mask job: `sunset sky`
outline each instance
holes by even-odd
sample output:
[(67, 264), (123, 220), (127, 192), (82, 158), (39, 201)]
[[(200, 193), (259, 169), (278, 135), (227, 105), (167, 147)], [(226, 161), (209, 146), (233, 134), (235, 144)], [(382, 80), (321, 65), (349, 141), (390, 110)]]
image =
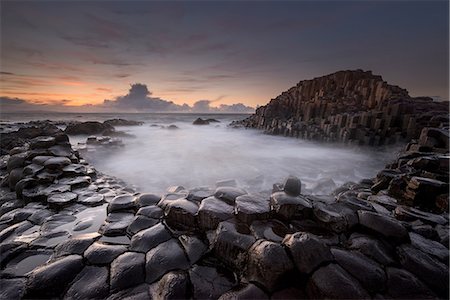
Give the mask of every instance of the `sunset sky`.
[(95, 105), (127, 95), (131, 84), (141, 83), (146, 85), (153, 98), (191, 106), (199, 100), (209, 100), (210, 105), (215, 106), (239, 103), (253, 107), (264, 104), (299, 81), (346, 69), (364, 69), (382, 75), (385, 81), (407, 88), (413, 96), (428, 95), (448, 101), (448, 12), (448, 1), (401, 1), (397, 2), (379, 1), (340, 1), (240, 2), (209, 2), (87, 1), (35, 1), (5, 1), (1, 0), (1, 79), (0, 96), (3, 102), (19, 101), (21, 109), (30, 104), (46, 104), (50, 107)]

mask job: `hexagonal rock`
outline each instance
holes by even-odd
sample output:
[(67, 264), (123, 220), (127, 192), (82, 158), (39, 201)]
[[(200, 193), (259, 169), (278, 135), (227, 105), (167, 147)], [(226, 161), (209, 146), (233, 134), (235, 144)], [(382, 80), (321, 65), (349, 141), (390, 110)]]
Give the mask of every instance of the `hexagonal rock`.
[(185, 235), (181, 235), (178, 239), (183, 247), (188, 258), (191, 264), (193, 264), (197, 262), (206, 252), (208, 248), (209, 247), (198, 238), (194, 236)]
[(92, 206), (100, 205), (100, 204), (104, 203), (104, 195), (100, 194), (94, 194), (91, 196), (78, 198), (77, 202), (85, 205)]
[(87, 234), (82, 234), (71, 238), (67, 240), (62, 242), (56, 246), (53, 256), (55, 257), (59, 257), (72, 254), (77, 254), (82, 255), (89, 246), (96, 240), (101, 236), (97, 233), (89, 233)]
[(301, 180), (294, 176), (290, 176), (286, 178), (283, 185), (284, 187), (283, 189), (285, 193), (291, 196), (295, 196), (293, 197), (300, 195), (301, 191)]
[(386, 276), (383, 269), (375, 262), (358, 252), (352, 252), (334, 248), (330, 250), (338, 264), (355, 278), (369, 291), (373, 293), (378, 292), (382, 292), (385, 288)]
[(290, 252), (296, 266), (299, 271), (303, 273), (310, 273), (320, 265), (326, 262), (333, 260), (333, 257), (328, 246), (314, 235), (307, 233), (298, 232), (291, 235), (286, 236), (284, 240), (283, 239), (283, 244), (287, 246)]
[(195, 265), (189, 272), (190, 277), (193, 288), (193, 295), (194, 299), (217, 299), (221, 295), (230, 290), (235, 286), (235, 284), (232, 279), (228, 278), (225, 274), (219, 273), (217, 269), (210, 267)]
[(145, 254), (141, 253), (133, 252), (126, 252), (118, 257), (111, 263), (110, 279), (111, 291), (114, 292), (122, 290), (136, 285), (145, 282)]
[(397, 219), (404, 221), (409, 221), (420, 220), (425, 223), (434, 225), (437, 224), (444, 225), (448, 223), (447, 219), (441, 215), (439, 215), (422, 211), (413, 207), (403, 206), (400, 205), (395, 208), (394, 214)]
[(49, 159), (44, 162), (44, 167), (49, 170), (60, 170), (64, 168), (66, 166), (71, 164), (71, 160), (69, 158), (65, 157), (54, 157)]
[(14, 169), (24, 167), (25, 161), (26, 153), (22, 153), (14, 155), (13, 155), (8, 159), (7, 166), (7, 171), (9, 172)]
[(269, 299), (269, 297), (265, 292), (255, 285), (251, 283), (250, 283), (245, 286), (237, 290), (234, 290), (227, 292), (220, 297), (219, 300), (224, 300), (249, 299), (257, 299), (262, 300)]
[(397, 200), (387, 195), (372, 195), (367, 198), (367, 201), (375, 203), (380, 205), (391, 211), (395, 209), (397, 206)]
[(108, 213), (123, 210), (135, 209), (135, 198), (133, 195), (129, 194), (125, 194), (117, 196), (115, 198), (111, 200), (109, 204), (107, 209)]
[(57, 156), (61, 156), (70, 157), (73, 153), (73, 151), (70, 144), (63, 144), (59, 145), (55, 145), (49, 148), (48, 147), (48, 152), (53, 155)]
[(283, 192), (276, 192), (271, 195), (270, 200), (270, 204), (271, 210), (276, 211), (277, 215), (282, 217), (282, 218), (287, 220), (291, 218), (295, 215), (303, 215), (311, 210), (312, 210), (312, 206), (310, 202), (306, 198), (298, 196), (297, 197), (291, 196)]
[(319, 202), (314, 204), (314, 211), (313, 209), (315, 219), (325, 226), (327, 228), (337, 233), (340, 233), (346, 230), (348, 226), (348, 222), (342, 213), (342, 210), (332, 204), (324, 204)]
[(312, 275), (307, 284), (307, 293), (309, 297), (316, 299), (321, 299), (325, 298), (332, 299), (370, 299), (370, 296), (355, 279), (337, 264), (330, 264), (319, 269)]
[(47, 200), (48, 203), (51, 204), (58, 206), (63, 206), (69, 204), (73, 202), (77, 199), (78, 195), (74, 193), (70, 192), (65, 192), (63, 193), (53, 194), (48, 197)]
[(420, 299), (435, 298), (435, 296), (419, 279), (409, 272), (405, 270), (391, 267), (386, 268), (387, 278), (387, 294), (393, 298), (410, 299)]
[(80, 188), (89, 186), (91, 182), (91, 177), (87, 176), (80, 176), (76, 177), (73, 177), (63, 178), (59, 180), (58, 181), (59, 184), (68, 185), (70, 185), (72, 189)]
[(129, 226), (127, 227), (126, 231), (129, 235), (133, 235), (140, 231), (144, 229), (149, 228), (159, 223), (159, 219), (149, 218), (145, 216), (141, 215), (136, 215), (133, 219)]
[(155, 285), (155, 286), (151, 292), (153, 299), (188, 299), (190, 291), (189, 283), (189, 279), (186, 273), (181, 271), (173, 271), (164, 275)]
[(250, 229), (253, 235), (258, 239), (263, 239), (275, 242), (281, 242), (287, 234), (292, 233), (292, 230), (285, 225), (281, 222), (277, 220), (258, 220), (251, 223)]
[(162, 223), (158, 223), (150, 228), (140, 231), (133, 236), (131, 240), (131, 245), (130, 249), (134, 251), (146, 253), (146, 252), (160, 244), (170, 239), (171, 239), (171, 234), (167, 229)]
[(197, 188), (189, 191), (189, 193), (187, 199), (191, 201), (201, 202), (206, 198), (211, 197), (214, 195), (215, 191), (208, 188)]
[(255, 220), (260, 219), (268, 219), (270, 216), (270, 200), (261, 194), (245, 194), (247, 195), (238, 196), (235, 201), (235, 213), (238, 219), (248, 224)]
[(222, 186), (224, 187), (218, 187), (213, 195), (217, 198), (231, 205), (234, 205), (236, 198), (239, 196), (247, 194), (247, 192), (239, 188), (227, 186)]
[(126, 246), (118, 245), (109, 245), (96, 242), (87, 248), (88, 249), (84, 252), (84, 256), (90, 264), (98, 265), (107, 264), (111, 263), (114, 259), (127, 250)]
[(408, 232), (404, 226), (398, 221), (390, 217), (376, 213), (372, 212), (359, 210), (358, 213), (359, 220), (359, 224), (363, 227), (367, 228), (379, 234), (396, 243), (409, 242), (409, 237)]
[(151, 205), (153, 206), (148, 206), (142, 207), (137, 211), (136, 215), (141, 215), (150, 218), (158, 219), (162, 217), (164, 212), (163, 211), (160, 207)]
[(48, 148), (54, 145), (55, 145), (56, 142), (54, 137), (50, 136), (40, 136), (35, 138), (30, 141), (30, 149)]
[(215, 229), (221, 221), (227, 220), (233, 217), (234, 207), (220, 200), (215, 197), (210, 197), (203, 200), (200, 205), (198, 212), (198, 221), (200, 228), (207, 229)]
[(54, 261), (35, 269), (28, 274), (28, 278), (25, 296), (27, 298), (47, 298), (58, 297), (62, 291), (66, 288), (67, 284), (71, 282), (83, 267), (83, 258), (79, 255), (70, 255)]
[(126, 289), (116, 293), (110, 295), (107, 299), (108, 300), (147, 300), (152, 298), (150, 298), (149, 289), (149, 285), (145, 283), (144, 283), (137, 286)]
[(136, 198), (135, 203), (136, 201), (136, 206), (140, 208), (142, 207), (154, 205), (157, 205), (161, 198), (160, 196), (153, 194), (145, 193), (147, 194), (141, 194)]
[(63, 169), (63, 173), (67, 176), (78, 176), (85, 175), (87, 171), (86, 166), (79, 164), (72, 164), (65, 166)]
[(443, 262), (448, 262), (449, 256), (449, 252), (448, 248), (447, 248), (440, 243), (426, 238), (418, 234), (411, 232), (410, 233), (411, 245), (425, 253), (429, 254), (437, 258)]
[(196, 225), (196, 216), (198, 209), (198, 205), (193, 202), (189, 201), (185, 199), (179, 199), (171, 202), (167, 205), (164, 211), (165, 215), (165, 219), (168, 225), (172, 228), (183, 230), (195, 229)]
[(108, 277), (109, 273), (107, 267), (86, 266), (77, 276), (73, 281), (73, 283), (70, 287), (65, 294), (64, 299), (98, 299), (105, 298), (109, 293)]
[(23, 295), (25, 291), (25, 287), (26, 279), (22, 278), (2, 279), (4, 278), (0, 279), (0, 299), (22, 299)]
[(248, 250), (249, 258), (246, 272), (248, 280), (258, 282), (264, 286), (270, 291), (272, 291), (279, 287), (283, 280), (285, 275), (294, 269), (294, 265), (288, 256), (284, 248), (280, 244), (268, 241), (259, 240)]
[(12, 170), (11, 170), (8, 177), (9, 185), (11, 191), (14, 191), (15, 189), (16, 184), (23, 178), (23, 169), (21, 168), (17, 168)]
[(177, 200), (182, 199), (187, 199), (185, 198), (189, 195), (188, 194), (187, 192), (181, 192), (179, 193), (169, 193), (164, 195), (158, 203), (157, 205), (164, 210), (167, 206), (170, 203)]
[(391, 246), (379, 240), (367, 235), (357, 233), (353, 233), (349, 238), (348, 243), (348, 247), (353, 250), (357, 250), (381, 264), (386, 266), (394, 263), (393, 250)]
[(33, 163), (24, 167), (23, 171), (23, 175), (27, 175), (34, 176), (42, 170), (43, 170), (44, 167), (40, 165), (34, 164)]
[(397, 252), (401, 265), (407, 270), (419, 278), (440, 295), (443, 296), (448, 297), (449, 270), (447, 266), (408, 244), (405, 244), (397, 247)]
[(147, 252), (146, 257), (146, 282), (151, 283), (157, 280), (169, 271), (176, 270), (183, 270), (188, 269), (190, 265), (188, 260), (182, 248), (178, 243), (176, 239), (170, 239)]
[(244, 226), (233, 223), (228, 221), (224, 221), (219, 224), (212, 241), (211, 246), (219, 259), (223, 260), (227, 265), (234, 266), (240, 266), (246, 258), (246, 252), (256, 240), (251, 234), (250, 230)]
[(117, 236), (126, 234), (126, 231), (128, 227), (132, 222), (134, 218), (134, 213), (118, 212), (113, 213), (109, 213), (105, 221), (100, 228), (99, 232), (106, 236)]

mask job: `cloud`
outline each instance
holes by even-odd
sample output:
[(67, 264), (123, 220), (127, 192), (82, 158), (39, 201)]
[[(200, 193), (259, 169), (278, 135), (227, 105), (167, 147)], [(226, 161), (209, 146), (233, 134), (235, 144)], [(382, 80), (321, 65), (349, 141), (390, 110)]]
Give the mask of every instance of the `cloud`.
[(225, 104), (222, 104), (217, 107), (213, 107), (209, 105), (216, 101), (206, 100), (199, 100), (193, 104), (191, 111), (193, 112), (208, 113), (250, 113), (254, 112), (255, 109), (253, 107), (247, 106), (241, 103), (233, 104), (229, 105)]

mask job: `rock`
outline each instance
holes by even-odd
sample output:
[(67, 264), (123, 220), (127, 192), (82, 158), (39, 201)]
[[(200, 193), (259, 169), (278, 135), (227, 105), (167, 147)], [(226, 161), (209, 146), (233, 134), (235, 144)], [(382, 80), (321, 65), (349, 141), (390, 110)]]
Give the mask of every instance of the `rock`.
[[(269, 297), (265, 292), (255, 285), (251, 283), (248, 284), (238, 290), (233, 290), (226, 293), (222, 295), (219, 299), (220, 300), (229, 300), (233, 299), (234, 300), (255, 299), (264, 300), (269, 299)], [(278, 299), (287, 299), (286, 297), (282, 297)]]
[(197, 119), (193, 121), (193, 125), (209, 125), (209, 121), (205, 120), (201, 118), (197, 118)]
[(23, 169), (21, 168), (17, 168), (10, 171), (8, 179), (9, 179), (9, 187), (11, 191), (14, 191), (15, 189), (16, 184), (23, 178)]
[(422, 177), (413, 176), (408, 183), (405, 194), (404, 195), (407, 201), (412, 205), (427, 209), (432, 209), (436, 208), (435, 198), (439, 195), (448, 192), (448, 183), (443, 182), (439, 180)]
[(89, 186), (91, 182), (91, 178), (88, 176), (77, 176), (79, 177), (75, 177), (63, 178), (58, 181), (59, 184), (64, 185), (70, 185), (72, 190), (75, 189), (79, 188), (88, 187)]
[(122, 290), (136, 285), (145, 282), (145, 254), (141, 253), (131, 252), (126, 252), (115, 259), (111, 264), (111, 275), (110, 279), (111, 291), (114, 292)]
[(189, 272), (190, 279), (193, 286), (193, 295), (194, 299), (216, 299), (226, 292), (232, 289), (235, 285), (233, 280), (228, 278), (225, 274), (220, 273), (218, 270), (212, 267), (203, 266), (195, 265)]
[(282, 243), (288, 248), (295, 265), (300, 272), (309, 274), (313, 271), (320, 265), (326, 262), (333, 260), (333, 257), (328, 246), (317, 238), (317, 237), (311, 234), (299, 232), (294, 234), (286, 236)]
[(284, 192), (289, 195), (295, 197), (295, 196), (299, 196), (301, 192), (301, 180), (294, 176), (290, 176), (286, 178), (284, 182)]
[(65, 287), (69, 283), (73, 280), (83, 267), (82, 257), (78, 255), (70, 255), (47, 264), (34, 270), (28, 274), (28, 278), (25, 295), (26, 298), (45, 298), (58, 297)]
[(182, 269), (183, 270), (189, 268), (190, 264), (184, 252), (178, 243), (176, 239), (172, 239), (160, 244), (146, 253), (146, 280), (149, 284), (157, 280), (169, 271)]
[(171, 235), (164, 225), (159, 223), (152, 227), (144, 230), (140, 231), (133, 236), (131, 240), (131, 250), (146, 253), (151, 249), (164, 242), (170, 239)]
[(74, 280), (72, 284), (66, 293), (64, 297), (66, 299), (98, 299), (105, 298), (109, 293), (108, 277), (109, 273), (107, 268), (105, 267), (86, 266), (78, 275)]
[(154, 205), (158, 205), (157, 204), (161, 199), (161, 197), (157, 195), (153, 194), (141, 194), (136, 198), (135, 203), (136, 201), (136, 206), (140, 208), (142, 207)]
[(37, 149), (48, 148), (54, 145), (55, 145), (56, 142), (54, 137), (48, 136), (40, 136), (30, 140), (30, 149)]
[(14, 278), (10, 279), (2, 278), (0, 280), (0, 299), (22, 299), (23, 295), (25, 291), (25, 282), (26, 280), (22, 278)]
[(227, 220), (233, 217), (234, 207), (218, 199), (213, 196), (205, 199), (202, 201), (198, 210), (198, 222), (200, 227), (204, 229), (213, 229), (217, 228), (218, 224), (223, 221)]
[(42, 170), (43, 170), (44, 167), (41, 165), (34, 164), (30, 164), (26, 166), (25, 166), (23, 170), (23, 175), (28, 176), (34, 176)]
[(67, 205), (73, 202), (77, 199), (78, 195), (74, 193), (70, 192), (63, 192), (65, 193), (54, 194), (50, 195), (47, 199), (47, 201), (49, 204), (53, 204), (57, 206), (62, 206)]
[(285, 235), (293, 231), (281, 222), (276, 220), (265, 220), (259, 221), (259, 220), (253, 222), (250, 227), (250, 230), (257, 240), (263, 239), (275, 242), (280, 242), (284, 239)]
[(156, 206), (146, 206), (141, 208), (137, 211), (137, 215), (141, 215), (150, 218), (158, 219), (162, 217), (163, 215), (163, 210), (160, 208)]
[(212, 190), (208, 188), (197, 188), (195, 189), (191, 189), (189, 192), (187, 199), (191, 201), (201, 202), (205, 199), (214, 195), (215, 190)]
[(167, 190), (168, 193), (179, 193), (187, 190), (186, 189), (186, 188), (182, 186), (170, 186), (172, 187), (168, 187)]
[(449, 257), (449, 253), (447, 248), (440, 243), (432, 240), (427, 239), (420, 235), (412, 232), (410, 232), (411, 245), (425, 253), (429, 254), (437, 258), (441, 261), (445, 263), (448, 263)]
[(118, 196), (111, 200), (108, 206), (108, 213), (118, 211), (132, 209), (136, 208), (135, 207), (135, 197), (132, 195), (128, 194), (124, 194)]
[(196, 225), (196, 215), (198, 210), (198, 206), (193, 202), (189, 201), (185, 199), (179, 199), (171, 202), (166, 206), (165, 211), (165, 219), (168, 225), (172, 228), (183, 230), (191, 230), (195, 229)]
[(449, 135), (448, 131), (444, 129), (434, 128), (423, 128), (422, 130), (418, 141), (420, 145), (432, 148), (438, 148), (449, 149)]
[(182, 235), (178, 238), (178, 239), (183, 247), (186, 254), (191, 264), (195, 264), (206, 252), (208, 249), (207, 245), (206, 245), (198, 238), (194, 236)]
[(106, 236), (116, 236), (125, 235), (127, 229), (132, 222), (134, 218), (134, 214), (131, 213), (116, 212), (112, 213), (109, 213), (106, 219), (104, 224), (100, 227), (99, 232)]
[(190, 293), (189, 280), (187, 276), (184, 272), (176, 271), (178, 272), (173, 271), (168, 273), (161, 278), (156, 285), (154, 292), (152, 294), (153, 299), (188, 299)]
[(348, 247), (353, 250), (357, 250), (381, 264), (386, 266), (390, 265), (394, 263), (393, 252), (392, 248), (387, 244), (381, 241), (369, 236), (357, 233), (353, 233), (349, 238), (348, 243)]
[(270, 200), (261, 194), (247, 194), (239, 196), (235, 199), (235, 213), (238, 219), (243, 222), (250, 224), (254, 220), (261, 219), (265, 219), (269, 218), (270, 214)]
[(386, 268), (387, 278), (387, 294), (393, 298), (410, 299), (420, 299), (435, 298), (431, 291), (416, 277), (407, 271), (406, 270), (390, 267)]
[(383, 269), (375, 262), (361, 254), (357, 252), (353, 251), (352, 252), (339, 249), (332, 249), (331, 251), (334, 257), (338, 264), (361, 283), (363, 287), (367, 289), (370, 293), (383, 292), (385, 287), (386, 276)]
[(18, 168), (22, 168), (26, 165), (25, 164), (26, 153), (22, 153), (14, 155), (13, 155), (8, 159), (7, 166), (7, 171), (9, 172), (14, 169)]
[(70, 157), (73, 153), (73, 151), (70, 144), (65, 144), (67, 145), (57, 145), (53, 146), (48, 149), (49, 154), (51, 154), (55, 156), (61, 156)]
[(95, 241), (92, 245), (90, 245), (84, 253), (84, 256), (90, 264), (98, 265), (107, 264), (111, 263), (114, 259), (127, 250), (126, 246), (116, 245), (111, 245), (103, 244)]
[(351, 277), (346, 271), (336, 264), (330, 264), (319, 269), (312, 275), (307, 284), (307, 293), (310, 298), (321, 299), (325, 298), (330, 299), (371, 299), (369, 295), (356, 280)]
[(69, 135), (86, 135), (101, 134), (107, 131), (114, 131), (114, 127), (111, 125), (98, 122), (84, 122), (82, 123), (77, 123), (69, 124), (66, 128), (64, 132)]
[(287, 195), (285, 192), (276, 192), (271, 195), (270, 202), (270, 206), (273, 211), (277, 213), (277, 215), (283, 218), (283, 219), (288, 220), (297, 215), (302, 216), (306, 215), (312, 211), (312, 206), (310, 202), (306, 198), (299, 196), (295, 197)]
[(56, 246), (54, 253), (54, 257), (59, 257), (67, 255), (76, 254), (82, 255), (86, 250), (93, 242), (101, 236), (97, 233), (89, 233), (87, 234), (82, 234), (71, 238), (67, 240), (62, 242)]
[(52, 171), (57, 170), (61, 170), (66, 166), (71, 164), (71, 160), (69, 158), (65, 157), (54, 157), (49, 159), (44, 162), (44, 167), (47, 169)]
[(103, 124), (105, 124), (113, 126), (139, 126), (144, 124), (144, 122), (136, 121), (132, 120), (118, 119), (109, 119), (103, 122)]
[[(325, 226), (327, 228), (337, 233), (343, 232), (348, 228), (354, 225), (357, 221), (357, 218), (355, 214), (355, 221), (351, 220), (350, 224), (342, 213), (344, 209), (342, 205), (334, 203), (330, 204), (324, 204), (319, 202), (314, 204), (314, 211), (313, 209), (315, 219)], [(353, 211), (349, 213), (353, 215)]]
[(247, 278), (251, 281), (255, 281), (261, 284), (270, 291), (273, 291), (282, 285), (286, 275), (294, 269), (294, 265), (288, 256), (284, 248), (279, 244), (269, 241), (259, 240), (249, 250), (249, 259), (247, 267)]
[(245, 191), (239, 188), (224, 186), (226, 187), (218, 187), (213, 195), (217, 198), (227, 203), (227, 204), (234, 205), (236, 198), (239, 196), (247, 194)]
[(174, 130), (179, 129), (179, 127), (173, 124), (170, 125), (166, 127), (166, 128), (170, 130)]
[(104, 195), (100, 194), (93, 194), (92, 196), (86, 197), (81, 197), (83, 198), (78, 197), (77, 202), (85, 205), (92, 206), (100, 205), (104, 203)]
[(131, 223), (126, 230), (128, 234), (133, 235), (142, 230), (145, 229), (149, 228), (159, 223), (159, 219), (148, 218), (148, 217), (141, 215), (136, 215), (138, 216), (134, 217)]
[(409, 242), (409, 237), (408, 232), (402, 224), (396, 220), (384, 215), (381, 215), (373, 212), (358, 210), (359, 223), (360, 225), (387, 238), (396, 243)]
[(435, 224), (443, 225), (448, 223), (447, 219), (440, 215), (430, 213), (416, 209), (412, 207), (402, 206), (396, 206), (394, 213), (396, 218), (403, 221), (410, 221), (419, 220), (425, 223), (436, 225)]
[(112, 294), (106, 299), (109, 300), (146, 300), (151, 299), (149, 293), (149, 285), (147, 284), (140, 284), (140, 285), (130, 288), (121, 291), (114, 294)]
[(407, 244), (404, 245), (397, 247), (397, 255), (402, 266), (407, 270), (419, 278), (440, 295), (448, 297), (448, 286), (449, 278), (448, 267), (426, 254), (419, 250)]
[(218, 258), (224, 261), (227, 265), (234, 266), (239, 266), (246, 260), (246, 252), (256, 240), (251, 234), (250, 230), (246, 226), (233, 223), (228, 221), (225, 221), (220, 223), (214, 235), (211, 247)]

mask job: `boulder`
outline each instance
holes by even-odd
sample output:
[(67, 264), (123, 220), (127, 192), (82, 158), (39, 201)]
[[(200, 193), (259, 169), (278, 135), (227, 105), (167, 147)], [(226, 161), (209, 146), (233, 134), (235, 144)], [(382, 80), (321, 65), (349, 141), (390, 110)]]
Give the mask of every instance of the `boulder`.
[(209, 125), (209, 121), (207, 120), (205, 120), (201, 118), (197, 118), (197, 119), (193, 121), (193, 125)]
[(213, 196), (205, 199), (202, 201), (198, 210), (198, 221), (200, 228), (208, 230), (217, 228), (218, 224), (223, 221), (227, 220), (233, 217), (234, 207), (218, 199)]
[(189, 271), (189, 275), (193, 289), (193, 295), (194, 299), (216, 299), (226, 292), (232, 289), (235, 285), (234, 280), (225, 274), (224, 274), (217, 269), (212, 267), (196, 265), (191, 269)]
[(114, 292), (122, 290), (139, 284), (145, 282), (145, 254), (141, 253), (133, 252), (126, 252), (119, 256), (111, 263), (110, 278), (111, 291)]
[(276, 192), (271, 195), (270, 200), (270, 204), (271, 210), (275, 212), (277, 215), (286, 220), (288, 220), (297, 215), (302, 216), (308, 215), (312, 210), (312, 206), (310, 202), (306, 198), (299, 196), (296, 197), (290, 196), (284, 192)]
[(283, 185), (284, 187), (284, 192), (289, 195), (294, 197), (300, 195), (301, 191), (301, 180), (294, 176), (290, 176), (286, 178)]
[(435, 298), (435, 296), (419, 279), (409, 272), (405, 270), (392, 267), (388, 267), (386, 270), (387, 276), (387, 293), (390, 297), (394, 298), (407, 299), (420, 299)]
[(259, 219), (268, 219), (270, 216), (270, 200), (261, 194), (247, 194), (236, 197), (235, 202), (235, 212), (237, 219), (245, 223), (249, 224), (253, 221)]
[(108, 279), (109, 273), (107, 267), (86, 266), (77, 276), (65, 294), (64, 299), (99, 299), (104, 298), (109, 295), (109, 290)]
[(154, 289), (151, 296), (155, 299), (167, 299), (171, 300), (180, 299), (188, 299), (190, 294), (189, 279), (185, 272), (177, 271), (173, 271), (166, 274), (159, 280)]
[(129, 194), (125, 194), (117, 196), (115, 198), (111, 200), (109, 204), (107, 209), (108, 213), (117, 211), (135, 209), (135, 198), (133, 195)]
[(58, 257), (75, 254), (82, 255), (85, 251), (93, 242), (101, 236), (97, 233), (89, 233), (87, 234), (82, 234), (71, 238), (67, 240), (62, 242), (56, 246), (54, 253), (54, 257)]
[(151, 249), (164, 242), (171, 239), (171, 234), (167, 229), (161, 222), (149, 228), (140, 231), (133, 236), (131, 240), (131, 250), (146, 253)]
[(388, 244), (382, 241), (367, 235), (357, 233), (353, 233), (349, 238), (348, 243), (348, 248), (352, 250), (357, 250), (366, 256), (376, 261), (382, 265), (386, 266), (390, 265), (394, 263), (394, 255), (392, 247)]
[(121, 245), (113, 245), (103, 244), (99, 242), (95, 242), (91, 245), (90, 245), (84, 253), (84, 256), (90, 264), (97, 265), (109, 264), (117, 257), (121, 254), (128, 250), (126, 247)]
[(194, 202), (183, 199), (179, 199), (170, 202), (165, 209), (165, 219), (168, 225), (172, 228), (183, 230), (194, 230), (196, 227), (196, 217), (198, 209), (198, 205)]
[(215, 197), (227, 203), (227, 204), (234, 205), (236, 198), (243, 195), (247, 194), (247, 192), (239, 188), (227, 186), (223, 186), (217, 188), (214, 194)]
[(398, 221), (388, 216), (379, 214), (374, 212), (359, 210), (358, 213), (359, 220), (359, 224), (363, 227), (375, 232), (380, 235), (385, 237), (393, 242), (397, 243), (408, 242), (409, 238), (408, 232), (404, 226)]
[(111, 125), (94, 121), (92, 122), (72, 123), (67, 126), (64, 132), (69, 135), (86, 135), (101, 134), (107, 131), (114, 131), (114, 127)]

